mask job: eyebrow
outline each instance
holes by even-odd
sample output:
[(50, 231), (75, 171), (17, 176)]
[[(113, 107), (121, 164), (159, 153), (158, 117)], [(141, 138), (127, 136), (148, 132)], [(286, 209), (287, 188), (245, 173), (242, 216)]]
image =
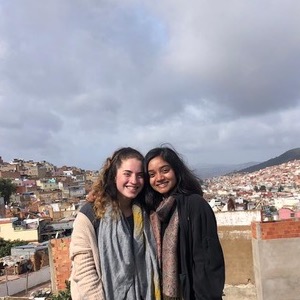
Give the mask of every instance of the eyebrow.
[[(160, 167), (159, 166), (159, 170), (165, 167), (172, 167), (168, 164), (166, 164)], [(148, 172), (154, 172), (154, 170), (150, 169), (149, 168)]]
[[(130, 170), (124, 169), (123, 172), (125, 172), (134, 173), (134, 172)], [(141, 172), (137, 172), (136, 174), (144, 174), (144, 173), (142, 170)]]

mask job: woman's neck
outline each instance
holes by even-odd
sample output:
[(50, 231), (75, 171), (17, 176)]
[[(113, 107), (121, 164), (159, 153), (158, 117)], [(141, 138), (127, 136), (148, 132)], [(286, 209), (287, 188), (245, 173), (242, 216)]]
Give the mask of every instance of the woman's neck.
[(132, 215), (132, 204), (131, 202), (127, 202), (126, 200), (126, 202), (120, 201), (119, 203), (120, 209), (125, 217), (128, 217)]

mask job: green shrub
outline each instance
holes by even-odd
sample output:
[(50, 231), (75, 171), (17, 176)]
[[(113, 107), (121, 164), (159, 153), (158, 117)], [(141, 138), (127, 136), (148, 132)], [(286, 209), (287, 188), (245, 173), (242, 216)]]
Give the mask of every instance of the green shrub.
[(70, 283), (69, 281), (65, 281), (66, 287), (66, 289), (62, 291), (58, 291), (60, 292), (56, 295), (51, 295), (49, 299), (52, 300), (72, 300), (71, 295), (70, 287)]
[(16, 246), (27, 245), (28, 243), (29, 242), (19, 240), (15, 240), (13, 241), (9, 240), (5, 240), (2, 238), (0, 238), (0, 258), (11, 255), (11, 248), (15, 247)]

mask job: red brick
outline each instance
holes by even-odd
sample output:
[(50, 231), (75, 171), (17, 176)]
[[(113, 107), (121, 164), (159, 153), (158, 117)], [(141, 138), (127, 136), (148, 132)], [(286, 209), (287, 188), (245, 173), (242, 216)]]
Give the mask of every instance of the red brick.
[[(300, 220), (298, 219), (293, 219), (289, 220), (285, 220), (273, 222), (253, 222), (251, 225), (252, 237), (256, 239), (268, 239), (289, 238), (300, 237)], [(260, 236), (257, 236), (257, 235), (260, 229)]]

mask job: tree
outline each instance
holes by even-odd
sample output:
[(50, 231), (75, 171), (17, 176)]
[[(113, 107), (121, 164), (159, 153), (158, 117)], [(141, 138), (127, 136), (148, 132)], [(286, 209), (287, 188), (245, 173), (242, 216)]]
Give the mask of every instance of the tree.
[(5, 240), (2, 238), (0, 238), (0, 258), (7, 256), (9, 256), (11, 253), (11, 248), (17, 246), (25, 245), (29, 243), (28, 242), (20, 240), (15, 240), (13, 241), (9, 240)]
[(11, 179), (0, 178), (0, 196), (4, 198), (4, 203), (5, 205), (9, 204), (11, 195), (16, 192), (17, 188), (17, 186), (13, 183)]

